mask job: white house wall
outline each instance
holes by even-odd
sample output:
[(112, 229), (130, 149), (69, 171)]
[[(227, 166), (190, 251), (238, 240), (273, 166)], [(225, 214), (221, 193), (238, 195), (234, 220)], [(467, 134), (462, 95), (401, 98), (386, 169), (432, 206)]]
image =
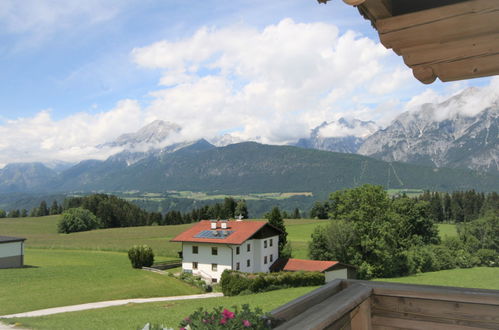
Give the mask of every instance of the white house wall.
[[(231, 264), (231, 256), (232, 252), (231, 248), (224, 244), (193, 243), (183, 243), (183, 258), (182, 267), (184, 271), (192, 272), (194, 274), (199, 275), (204, 278), (210, 278), (220, 280), (221, 275), (225, 269), (232, 269)], [(198, 254), (192, 254), (192, 246), (198, 246)], [(218, 247), (217, 255), (211, 255), (212, 247)], [(198, 262), (198, 270), (192, 270), (192, 262)], [(212, 271), (212, 264), (217, 264), (217, 271)]]
[(23, 242), (19, 241), (20, 242), (12, 242), (4, 243), (0, 244), (0, 258), (10, 257), (22, 255), (23, 253)]
[(325, 272), (325, 281), (326, 283), (331, 281), (335, 279), (348, 279), (348, 272), (347, 268), (342, 268), (344, 269), (339, 269)]
[[(222, 273), (226, 269), (232, 269), (236, 270), (236, 266), (239, 261), (239, 271), (252, 273), (261, 272), (268, 272), (271, 265), (278, 257), (278, 235), (272, 237), (263, 239), (254, 239), (248, 240), (241, 245), (233, 245), (209, 243), (199, 243), (183, 242), (183, 258), (182, 267), (184, 271), (191, 272), (204, 278), (211, 278), (219, 281)], [(218, 247), (218, 255), (211, 255), (211, 247)], [(192, 254), (192, 246), (198, 246), (198, 254)], [(198, 262), (198, 270), (192, 269), (192, 262)], [(217, 264), (217, 271), (212, 271), (212, 264)], [(246, 251), (248, 243), (250, 246), (250, 252)], [(250, 267), (247, 266), (247, 260), (250, 260)], [(238, 246), (241, 253), (236, 254)], [(270, 247), (270, 238), (274, 242)], [(273, 255), (273, 261), (270, 261), (270, 255)], [(265, 265), (265, 255), (268, 259)], [(265, 249), (265, 240), (268, 246)]]
[(24, 262), (23, 253), (24, 253), (23, 248), (23, 244), (22, 240), (17, 242), (0, 243), (0, 268), (5, 268), (22, 267)]

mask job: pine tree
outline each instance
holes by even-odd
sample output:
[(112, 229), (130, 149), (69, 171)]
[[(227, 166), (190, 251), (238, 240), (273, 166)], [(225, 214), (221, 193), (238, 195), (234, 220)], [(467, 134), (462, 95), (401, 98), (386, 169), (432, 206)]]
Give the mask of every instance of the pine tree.
[(59, 208), (58, 204), (56, 200), (54, 200), (50, 208), (50, 212), (49, 210), (50, 215), (54, 215), (59, 214)]
[(286, 229), (284, 224), (284, 220), (278, 207), (274, 207), (271, 211), (264, 216), (268, 219), (268, 223), (281, 230), (282, 232), (279, 236), (279, 252), (280, 256), (287, 242), (287, 235)]
[(301, 217), (300, 212), (298, 208), (295, 208), (293, 214), (292, 218), (295, 219), (300, 219)]
[(49, 211), (47, 207), (46, 201), (44, 199), (43, 202), (42, 200), (38, 209), (38, 216), (44, 216), (49, 215)]

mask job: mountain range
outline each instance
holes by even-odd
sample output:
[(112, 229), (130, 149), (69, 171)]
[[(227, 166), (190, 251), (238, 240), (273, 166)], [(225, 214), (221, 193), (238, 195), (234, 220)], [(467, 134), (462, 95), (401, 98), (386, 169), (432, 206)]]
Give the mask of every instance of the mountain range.
[(54, 162), (50, 164), (34, 163), (9, 164), (0, 170), (0, 193), (25, 192), (123, 191), (134, 190), (161, 192), (168, 190), (187, 190), (220, 193), (247, 193), (308, 191), (316, 193), (324, 193), (368, 183), (379, 184), (389, 188), (415, 188), (446, 191), (464, 189), (475, 189), (485, 191), (499, 190), (498, 148), (499, 109), (497, 97), (481, 103), (470, 112), (469, 98), (483, 99), (480, 89), (468, 89), (442, 103), (426, 104), (400, 115), (387, 128), (381, 129), (373, 122), (342, 118), (337, 121), (325, 122), (312, 130), (309, 138), (300, 139), (294, 146), (279, 146), (265, 145), (254, 142), (242, 142), (229, 134), (213, 140), (181, 141), (181, 127), (173, 123), (157, 120), (135, 132), (122, 135), (113, 141), (97, 146), (99, 148), (116, 148), (121, 151), (104, 160), (86, 160), (76, 164)]

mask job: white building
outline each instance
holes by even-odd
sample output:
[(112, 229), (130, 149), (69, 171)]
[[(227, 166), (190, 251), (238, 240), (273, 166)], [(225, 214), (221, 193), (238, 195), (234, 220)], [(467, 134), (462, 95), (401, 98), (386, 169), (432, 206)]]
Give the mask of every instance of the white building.
[(215, 221), (203, 220), (170, 241), (182, 243), (182, 265), (183, 271), (198, 275), (215, 283), (219, 281), (222, 273), (226, 269), (247, 272), (269, 272), (269, 268), (278, 258), (278, 246), (280, 230), (264, 221)]
[(0, 268), (12, 268), (23, 267), (24, 263), (24, 244), (25, 238), (12, 237), (6, 236), (0, 236)]

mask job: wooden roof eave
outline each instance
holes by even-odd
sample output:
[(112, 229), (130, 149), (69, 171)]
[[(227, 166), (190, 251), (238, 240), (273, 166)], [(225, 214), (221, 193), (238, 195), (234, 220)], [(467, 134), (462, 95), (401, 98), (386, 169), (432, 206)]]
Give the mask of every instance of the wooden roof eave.
[[(413, 71), (414, 76), (423, 83), (430, 84), (438, 78), (442, 81), (450, 81), (495, 75), (499, 74), (499, 0), (471, 0), (396, 16), (392, 16), (388, 0), (361, 0), (355, 1), (358, 9), (365, 18), (369, 19), (378, 32), (381, 42), (386, 48), (393, 49)], [(344, 0), (348, 5), (351, 0)]]

